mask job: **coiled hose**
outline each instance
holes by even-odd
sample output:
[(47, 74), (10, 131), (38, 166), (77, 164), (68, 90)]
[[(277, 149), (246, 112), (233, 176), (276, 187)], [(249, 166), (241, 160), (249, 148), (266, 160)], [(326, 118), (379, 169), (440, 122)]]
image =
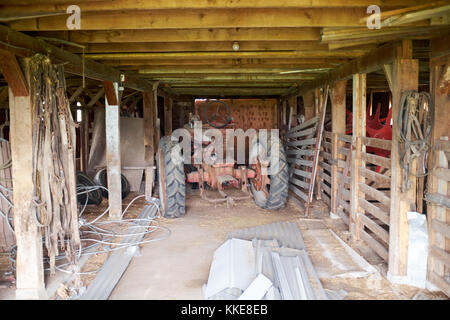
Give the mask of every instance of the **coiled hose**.
[[(436, 162), (436, 153), (431, 141), (431, 135), (434, 124), (434, 105), (429, 92), (405, 91), (401, 97), (399, 114), (397, 120), (399, 161), (400, 165), (403, 170), (402, 193), (411, 188), (411, 183), (408, 179), (409, 176), (424, 177), (430, 174), (434, 169)], [(422, 162), (418, 166), (418, 172), (413, 172), (410, 165), (415, 158)], [(431, 166), (428, 166), (428, 157), (431, 151), (433, 154)]]

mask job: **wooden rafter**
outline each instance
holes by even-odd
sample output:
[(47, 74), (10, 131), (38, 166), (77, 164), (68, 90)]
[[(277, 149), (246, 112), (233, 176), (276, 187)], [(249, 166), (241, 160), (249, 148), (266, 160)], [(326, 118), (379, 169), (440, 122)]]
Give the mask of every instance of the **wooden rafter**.
[(42, 31), (36, 32), (37, 36), (55, 37), (78, 43), (107, 43), (116, 42), (120, 43), (139, 42), (177, 42), (224, 41), (317, 41), (320, 37), (320, 28), (304, 27), (306, 28), (221, 28), (207, 29), (203, 28), (167, 29), (154, 30), (150, 29), (141, 30), (137, 29), (131, 30), (96, 30), (92, 31), (80, 30), (75, 32), (71, 31), (52, 31), (48, 32)]
[(16, 58), (13, 53), (4, 50), (0, 50), (0, 69), (7, 81), (9, 86), (13, 92), (15, 96), (28, 96), (28, 90), (24, 75), (20, 66)]
[[(183, 10), (188, 9), (210, 9), (243, 8), (278, 8), (282, 7), (287, 8), (315, 8), (346, 7), (350, 8), (355, 7), (366, 7), (372, 4), (380, 6), (384, 8), (422, 4), (420, 0), (393, 0), (389, 1), (377, 0), (367, 1), (369, 0), (337, 0), (333, 1), (323, 0), (252, 0), (243, 0), (239, 1), (221, 0), (212, 1), (206, 0), (187, 0), (182, 2), (174, 0), (158, 0), (146, 1), (118, 0), (113, 2), (109, 1), (90, 1), (82, 0), (77, 2), (83, 12), (92, 12), (110, 10), (154, 10), (177, 9)], [(4, 0), (2, 10), (4, 15), (10, 15), (24, 11), (36, 13), (49, 12), (65, 12), (68, 2), (64, 0), (46, 1), (38, 4), (34, 1), (24, 1)]]
[[(367, 15), (366, 8), (352, 8), (341, 9), (338, 15), (335, 8), (291, 9), (287, 8), (265, 9), (216, 9), (200, 10), (188, 9), (181, 11), (177, 10), (127, 11), (122, 12), (112, 11), (97, 13), (85, 13), (82, 17), (81, 22), (83, 30), (163, 29), (204, 28), (242, 28), (281, 27), (339, 27), (362, 26), (359, 20)], [(10, 23), (11, 28), (20, 31), (62, 31), (67, 30), (66, 16), (54, 16), (35, 19), (18, 20)]]
[[(111, 81), (118, 82), (120, 78), (120, 71), (90, 59), (83, 60), (81, 56), (74, 54), (42, 41), (11, 29), (5, 26), (0, 25), (0, 48), (18, 55), (24, 55), (24, 48), (30, 57), (33, 53), (47, 54), (57, 63), (67, 63), (64, 68), (67, 72), (79, 75), (85, 75), (86, 77), (102, 81)], [(152, 87), (152, 83), (145, 80), (128, 77), (125, 86), (141, 91), (145, 91)]]

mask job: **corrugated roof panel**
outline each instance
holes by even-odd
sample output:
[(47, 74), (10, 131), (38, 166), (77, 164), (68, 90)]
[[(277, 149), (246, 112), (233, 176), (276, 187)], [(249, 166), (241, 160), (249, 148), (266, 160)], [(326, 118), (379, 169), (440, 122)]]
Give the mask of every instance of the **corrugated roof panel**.
[(278, 222), (274, 223), (265, 225), (242, 229), (232, 231), (227, 234), (227, 239), (233, 238), (237, 238), (245, 240), (251, 240), (256, 238), (262, 240), (270, 240), (274, 239), (279, 242), (280, 246), (285, 247), (301, 250), (305, 248), (303, 239), (299, 228), (296, 222)]

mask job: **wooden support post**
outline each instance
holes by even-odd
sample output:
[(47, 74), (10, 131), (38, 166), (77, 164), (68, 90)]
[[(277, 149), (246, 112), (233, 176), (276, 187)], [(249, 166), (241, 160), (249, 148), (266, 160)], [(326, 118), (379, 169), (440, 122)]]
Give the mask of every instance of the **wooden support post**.
[(285, 100), (282, 100), (282, 104), (281, 121), (280, 135), (281, 139), (285, 140), (287, 136), (287, 113), (287, 107), (288, 103), (287, 99), (283, 99)]
[(178, 128), (183, 128), (184, 124), (185, 126), (186, 121), (184, 120), (186, 115), (186, 109), (185, 102), (182, 102), (177, 104), (177, 110), (179, 110), (178, 120)]
[[(392, 95), (392, 139), (391, 162), (391, 201), (390, 214), (389, 247), (389, 260), (388, 279), (394, 282), (401, 282), (403, 277), (406, 276), (408, 254), (409, 228), (407, 218), (407, 212), (416, 210), (416, 179), (410, 179), (412, 184), (411, 188), (405, 193), (401, 193), (402, 181), (402, 170), (399, 163), (399, 154), (398, 149), (399, 137), (397, 127), (397, 121), (399, 113), (401, 96), (404, 91), (411, 90), (418, 90), (418, 81), (419, 77), (418, 60), (411, 59), (412, 55), (412, 49), (409, 41), (403, 41), (403, 45), (398, 48), (398, 53), (397, 58), (393, 62), (392, 77), (393, 90)], [(415, 159), (411, 165), (413, 173), (416, 169), (417, 165)]]
[(305, 115), (305, 121), (310, 119), (314, 117), (315, 115), (315, 95), (314, 90), (310, 90), (312, 91), (309, 91), (303, 95), (304, 106), (305, 112), (304, 117)]
[(281, 130), (281, 112), (282, 102), (281, 98), (278, 98), (277, 101), (276, 115), (277, 119), (277, 125), (279, 130)]
[(360, 240), (360, 220), (359, 215), (361, 214), (359, 206), (359, 199), (362, 195), (359, 190), (359, 182), (365, 182), (365, 180), (360, 174), (359, 168), (365, 166), (364, 162), (361, 159), (361, 151), (365, 151), (362, 146), (362, 137), (364, 137), (366, 133), (366, 74), (355, 74), (353, 77), (353, 129), (352, 127), (353, 137), (352, 143), (354, 147), (352, 151), (351, 174), (351, 204), (350, 227), (351, 236), (353, 240)]
[(164, 97), (164, 135), (167, 136), (172, 134), (172, 109), (173, 101), (172, 99), (168, 97)]
[(321, 101), (321, 97), (322, 99), (320, 92), (320, 88), (316, 88), (314, 92), (314, 104), (315, 112), (314, 110), (315, 115), (320, 114), (321, 110), (320, 111)]
[(116, 83), (105, 82), (106, 85), (104, 86), (106, 99), (105, 100), (106, 106), (105, 111), (106, 121), (106, 158), (109, 198), (108, 197), (110, 207), (109, 214), (109, 218), (113, 220), (117, 220), (121, 218), (122, 210), (122, 199), (121, 176), (121, 161), (120, 138), (120, 117), (118, 95), (118, 84)]
[[(14, 224), (17, 248), (16, 263), (16, 299), (46, 299), (44, 279), (42, 237), (41, 232), (32, 215), (36, 215), (36, 207), (31, 204), (34, 188), (32, 175), (33, 169), (33, 113), (30, 95), (24, 84), (29, 83), (28, 76), (28, 60), (24, 60), (25, 78), (14, 56), (14, 60), (4, 61), (15, 66), (8, 66), (14, 70), (14, 74), (9, 73), (6, 68), (2, 68), (2, 72), (8, 80), (9, 88), (10, 127), (12, 167), (14, 206)], [(19, 85), (20, 89), (16, 90)]]
[(289, 108), (288, 113), (288, 130), (293, 127), (297, 125), (296, 114), (297, 116), (297, 96), (295, 96), (288, 99)]
[(86, 173), (87, 173), (88, 168), (89, 148), (89, 128), (90, 120), (89, 111), (87, 110), (83, 110), (82, 113), (82, 120), (80, 128), (80, 137), (81, 135), (80, 142), (80, 148), (81, 166), (81, 170)]
[(155, 122), (155, 126), (154, 145), (156, 149), (158, 148), (160, 139), (161, 137), (160, 116), (158, 113), (158, 108), (159, 110), (158, 103), (158, 90), (156, 85), (153, 89), (153, 99), (154, 97), (153, 111)]
[[(338, 140), (338, 134), (345, 134), (346, 128), (346, 92), (347, 80), (337, 81), (332, 87), (331, 90), (332, 128), (332, 156), (333, 160), (338, 160), (338, 148), (341, 144)], [(337, 194), (339, 182), (338, 173), (338, 164), (333, 162), (331, 176), (332, 174), (331, 193), (331, 211), (333, 214), (337, 214), (338, 203)]]
[(282, 122), (282, 127), (283, 129), (286, 128), (287, 124), (287, 120), (286, 122), (287, 116), (287, 100), (285, 99), (283, 100), (282, 101), (282, 112), (281, 116)]
[[(322, 104), (323, 96), (321, 95), (320, 88), (316, 88), (315, 91), (315, 113), (316, 115), (321, 113), (321, 108)], [(320, 200), (322, 198), (321, 195), (321, 179), (319, 175), (317, 175), (316, 178), (316, 182), (314, 186), (315, 189), (316, 199)], [(319, 151), (319, 156), (320, 154), (320, 149)], [(322, 135), (322, 139), (324, 139), (323, 137)], [(318, 170), (316, 171), (319, 171), (319, 167)]]
[(153, 168), (155, 164), (154, 156), (156, 151), (155, 145), (156, 125), (156, 116), (155, 111), (156, 109), (154, 95), (154, 91), (150, 92), (143, 92), (143, 102), (144, 124), (144, 134), (145, 156), (145, 161), (148, 168), (145, 172), (145, 196), (147, 201), (151, 200), (152, 195), (154, 170)]

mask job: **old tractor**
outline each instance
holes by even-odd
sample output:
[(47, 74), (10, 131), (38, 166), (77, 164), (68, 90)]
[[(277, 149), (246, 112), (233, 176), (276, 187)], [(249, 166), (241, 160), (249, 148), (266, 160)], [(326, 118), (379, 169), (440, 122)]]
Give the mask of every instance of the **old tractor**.
[[(276, 210), (285, 206), (288, 193), (288, 169), (285, 151), (278, 137), (269, 137), (265, 139), (261, 139), (260, 135), (249, 136), (249, 143), (247, 152), (246, 163), (237, 163), (236, 159), (228, 160), (218, 161), (215, 157), (217, 151), (212, 143), (216, 137), (207, 137), (208, 128), (219, 132), (225, 137), (225, 129), (235, 129), (230, 107), (223, 100), (210, 100), (203, 109), (203, 117), (206, 122), (195, 122), (201, 120), (198, 114), (190, 115), (189, 123), (183, 127), (192, 139), (190, 157), (184, 157), (185, 161), (180, 161), (184, 156), (179, 139), (172, 136), (165, 136), (160, 139), (157, 157), (159, 192), (162, 214), (168, 218), (177, 218), (186, 214), (186, 183), (198, 186), (201, 198), (213, 204), (224, 202), (229, 206), (240, 200), (251, 199), (261, 208), (269, 210)], [(209, 190), (218, 190), (219, 197), (208, 196)], [(208, 159), (208, 161), (194, 162), (194, 156), (202, 155), (201, 159)], [(201, 131), (200, 138), (194, 133), (199, 123)], [(239, 189), (231, 195), (225, 191), (231, 188)], [(270, 170), (274, 165), (276, 160), (276, 170)], [(223, 154), (229, 151), (225, 146)], [(191, 159), (190, 163), (186, 163), (187, 158)], [(233, 136), (233, 144), (236, 144)], [(226, 141), (222, 144), (227, 146)]]

